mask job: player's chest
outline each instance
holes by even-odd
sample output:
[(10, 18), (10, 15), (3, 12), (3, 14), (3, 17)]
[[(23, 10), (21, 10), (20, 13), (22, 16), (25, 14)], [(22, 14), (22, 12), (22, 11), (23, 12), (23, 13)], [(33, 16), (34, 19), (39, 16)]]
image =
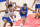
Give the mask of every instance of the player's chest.
[(28, 10), (23, 10), (21, 11), (26, 12)]

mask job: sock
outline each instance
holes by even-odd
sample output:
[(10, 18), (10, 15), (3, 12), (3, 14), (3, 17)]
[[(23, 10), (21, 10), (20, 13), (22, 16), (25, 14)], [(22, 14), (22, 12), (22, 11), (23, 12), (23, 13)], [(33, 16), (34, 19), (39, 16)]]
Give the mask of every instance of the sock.
[(36, 17), (35, 16), (35, 18), (36, 18)]
[(38, 17), (39, 19), (40, 17), (40, 16)]

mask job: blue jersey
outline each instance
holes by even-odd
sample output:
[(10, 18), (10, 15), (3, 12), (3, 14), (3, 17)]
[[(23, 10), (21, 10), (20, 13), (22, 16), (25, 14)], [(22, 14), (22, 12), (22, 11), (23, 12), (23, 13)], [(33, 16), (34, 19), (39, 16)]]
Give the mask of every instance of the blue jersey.
[(23, 8), (19, 10), (25, 12), (25, 14), (23, 14), (21, 11), (20, 14), (22, 15), (27, 15), (27, 7), (24, 11), (24, 7), (21, 7)]

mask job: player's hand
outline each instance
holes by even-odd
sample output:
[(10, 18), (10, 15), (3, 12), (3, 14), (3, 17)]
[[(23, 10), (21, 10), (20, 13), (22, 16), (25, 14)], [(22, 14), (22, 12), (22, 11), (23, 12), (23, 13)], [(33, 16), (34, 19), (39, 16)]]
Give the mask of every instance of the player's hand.
[(23, 15), (24, 14), (26, 13), (22, 11)]
[(12, 19), (14, 19), (13, 17)]

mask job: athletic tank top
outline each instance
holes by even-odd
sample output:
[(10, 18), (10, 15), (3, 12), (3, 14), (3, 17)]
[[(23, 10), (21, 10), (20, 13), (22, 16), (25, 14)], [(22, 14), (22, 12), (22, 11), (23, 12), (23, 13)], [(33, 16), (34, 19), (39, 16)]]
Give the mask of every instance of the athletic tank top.
[(9, 17), (9, 13), (7, 12), (4, 13), (6, 14), (2, 17)]
[(20, 8), (20, 11), (23, 11), (26, 13), (24, 14), (21, 12), (19, 13), (23, 15), (27, 15), (27, 9), (26, 7), (25, 11), (23, 6), (21, 10)]
[(40, 4), (40, 0), (34, 0), (36, 1), (35, 4)]
[(8, 17), (14, 12), (12, 11), (13, 12), (8, 11), (7, 13), (6, 11), (4, 17)]
[(10, 11), (8, 12), (9, 16), (14, 12), (12, 11), (11, 13)]

